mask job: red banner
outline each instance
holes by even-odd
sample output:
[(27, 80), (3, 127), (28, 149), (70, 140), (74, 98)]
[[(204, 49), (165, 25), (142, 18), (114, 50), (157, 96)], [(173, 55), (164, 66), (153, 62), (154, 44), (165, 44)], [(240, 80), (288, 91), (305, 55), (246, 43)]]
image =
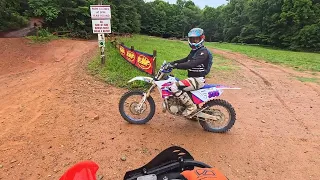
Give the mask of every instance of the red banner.
[(119, 47), (119, 51), (122, 57), (129, 62), (141, 70), (151, 75), (155, 74), (154, 73), (155, 65), (155, 57), (152, 55), (145, 53), (133, 50), (123, 45), (120, 45)]

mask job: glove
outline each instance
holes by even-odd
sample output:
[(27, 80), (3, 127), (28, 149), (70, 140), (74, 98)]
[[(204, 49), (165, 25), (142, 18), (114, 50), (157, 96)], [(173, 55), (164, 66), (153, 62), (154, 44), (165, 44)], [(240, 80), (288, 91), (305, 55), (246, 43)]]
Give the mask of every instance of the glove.
[(166, 69), (172, 69), (176, 68), (177, 63), (168, 63), (166, 67)]

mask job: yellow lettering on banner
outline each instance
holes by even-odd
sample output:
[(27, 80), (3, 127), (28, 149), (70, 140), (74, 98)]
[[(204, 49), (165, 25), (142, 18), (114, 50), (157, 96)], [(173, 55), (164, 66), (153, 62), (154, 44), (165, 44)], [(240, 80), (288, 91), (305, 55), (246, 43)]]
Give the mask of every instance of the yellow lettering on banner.
[(143, 55), (140, 55), (138, 58), (138, 65), (143, 69), (149, 69), (151, 66), (151, 64), (148, 58)]
[(120, 48), (120, 52), (123, 57), (125, 54), (125, 50), (121, 45)]
[(135, 56), (134, 52), (130, 51), (129, 52), (128, 50), (126, 55), (128, 59), (129, 60), (133, 62), (135, 60)]

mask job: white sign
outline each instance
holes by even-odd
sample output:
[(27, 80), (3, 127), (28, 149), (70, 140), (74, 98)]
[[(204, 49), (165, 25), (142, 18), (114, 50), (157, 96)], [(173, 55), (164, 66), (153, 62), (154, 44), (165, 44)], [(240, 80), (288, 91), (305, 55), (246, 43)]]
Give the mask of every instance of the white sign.
[(93, 33), (102, 33), (100, 34), (107, 33), (111, 33), (111, 24), (110, 19), (106, 19), (102, 20), (92, 20), (92, 23)]
[(94, 19), (111, 19), (111, 10), (110, 5), (91, 5), (90, 8), (91, 14), (91, 18)]

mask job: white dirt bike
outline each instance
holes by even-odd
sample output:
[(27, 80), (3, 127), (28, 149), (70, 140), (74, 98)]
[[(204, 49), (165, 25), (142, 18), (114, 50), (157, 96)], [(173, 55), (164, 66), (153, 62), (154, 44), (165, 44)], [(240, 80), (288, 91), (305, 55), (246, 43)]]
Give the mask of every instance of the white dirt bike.
[[(168, 68), (168, 66), (165, 61), (154, 78), (148, 77), (136, 77), (130, 80), (129, 83), (135, 81), (142, 81), (153, 84), (152, 85), (149, 90), (145, 92), (138, 90), (129, 91), (122, 96), (119, 103), (119, 110), (122, 117), (128, 122), (134, 124), (145, 124), (153, 118), (156, 109), (154, 100), (150, 95), (153, 90), (157, 87), (163, 100), (163, 112), (167, 111), (172, 114), (178, 116), (182, 116), (182, 112), (186, 109), (185, 105), (180, 102), (178, 98), (173, 95), (169, 88), (172, 84), (179, 80), (169, 73), (173, 70)], [(187, 92), (198, 108), (196, 112), (187, 117), (187, 119), (198, 121), (203, 128), (207, 131), (217, 133), (223, 133), (231, 129), (236, 120), (236, 114), (234, 109), (231, 104), (224, 100), (216, 98), (222, 95), (223, 91), (229, 89), (239, 89), (241, 88), (236, 88), (213, 84), (206, 84), (204, 87), (198, 90)]]

